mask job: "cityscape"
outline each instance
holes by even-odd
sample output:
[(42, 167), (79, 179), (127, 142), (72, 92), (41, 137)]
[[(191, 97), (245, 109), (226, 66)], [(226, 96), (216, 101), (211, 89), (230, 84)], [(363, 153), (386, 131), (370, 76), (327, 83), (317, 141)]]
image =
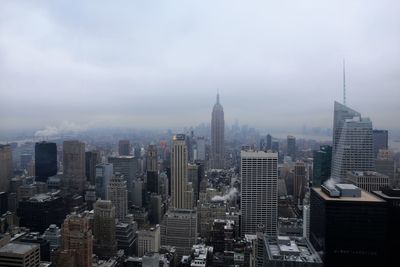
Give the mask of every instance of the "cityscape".
[[(258, 3), (250, 7), (239, 1), (205, 2), (201, 5), (172, 0), (170, 5), (128, 2), (120, 6), (96, 2), (59, 4), (4, 1), (0, 5), (0, 177), (0, 266), (17, 267), (281, 267), (397, 266), (400, 235), (400, 164), (399, 85), (400, 61), (393, 63), (389, 58), (399, 59), (400, 45), (391, 51), (393, 42), (383, 43), (399, 32), (396, 22), (400, 23), (394, 2), (351, 4), (345, 18), (349, 33), (364, 32), (349, 39), (349, 47), (360, 41), (359, 47), (347, 50), (338, 44), (325, 46), (326, 31), (331, 42), (343, 28), (335, 16), (327, 30), (315, 26), (316, 53), (322, 63), (317, 68), (303, 48), (292, 43), (280, 50), (272, 45), (282, 59), (280, 64), (271, 53), (270, 67), (265, 67), (253, 55), (264, 51), (260, 38), (238, 39), (271, 31), (271, 40), (285, 32), (300, 43), (314, 19), (341, 13), (342, 4), (325, 5), (310, 1), (309, 5), (323, 12), (307, 17), (288, 10), (289, 18), (298, 22), (299, 29), (288, 29), (283, 21), (275, 30), (252, 23), (282, 22), (287, 5)], [(206, 54), (198, 47), (209, 44), (198, 36), (213, 40), (215, 33), (221, 34), (216, 42), (226, 48)], [(217, 11), (223, 11), (221, 19), (238, 27), (233, 35), (217, 21)], [(359, 30), (378, 20), (385, 33)], [(376, 55), (370, 52), (376, 34), (391, 37), (382, 38)], [(374, 79), (366, 69), (387, 60), (387, 65), (378, 70)], [(208, 18), (215, 28), (197, 24), (199, 19)], [(310, 12), (308, 4), (293, 4), (299, 11)], [(182, 42), (177, 52), (171, 42), (177, 38)], [(253, 51), (235, 50), (242, 45), (253, 47)], [(326, 79), (327, 89), (320, 89), (322, 78)], [(247, 72), (248, 63), (256, 69), (253, 73)], [(139, 51), (125, 53), (130, 45)], [(75, 55), (79, 60), (70, 60), (67, 55)], [(301, 89), (307, 83), (312, 89)], [(64, 49), (72, 54), (58, 53)]]

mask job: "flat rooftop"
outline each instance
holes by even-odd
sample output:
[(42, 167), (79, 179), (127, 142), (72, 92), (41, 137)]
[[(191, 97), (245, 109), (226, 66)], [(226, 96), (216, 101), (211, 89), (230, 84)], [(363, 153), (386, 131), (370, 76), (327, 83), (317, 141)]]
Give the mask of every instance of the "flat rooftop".
[(277, 158), (278, 156), (278, 154), (277, 153), (261, 151), (257, 150), (242, 150), (241, 153), (241, 157), (250, 158)]
[(20, 254), (24, 254), (27, 253), (33, 249), (37, 248), (40, 245), (36, 244), (11, 242), (12, 243), (9, 243), (0, 248), (0, 253)]
[(321, 196), (324, 200), (329, 201), (341, 201), (346, 202), (344, 201), (359, 202), (383, 202), (385, 201), (381, 199), (368, 192), (361, 190), (361, 197), (331, 197), (326, 194), (327, 193), (322, 192), (321, 188), (319, 187), (311, 189)]

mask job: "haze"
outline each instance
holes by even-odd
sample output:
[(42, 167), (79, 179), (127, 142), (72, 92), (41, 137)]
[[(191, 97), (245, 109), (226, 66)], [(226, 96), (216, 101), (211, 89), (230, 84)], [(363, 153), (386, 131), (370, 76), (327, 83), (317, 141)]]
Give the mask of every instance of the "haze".
[(278, 1), (202, 1), (0, 1), (0, 131), (27, 128), (41, 129), (47, 126), (58, 127), (66, 123), (91, 127), (133, 127), (140, 128), (181, 127), (209, 123), (217, 89), (219, 89), (227, 123), (239, 122), (265, 129), (302, 127), (300, 126), (332, 127), (333, 100), (342, 101), (342, 59), (346, 59), (347, 104), (372, 119), (375, 128), (398, 129), (400, 91), (400, 1)]

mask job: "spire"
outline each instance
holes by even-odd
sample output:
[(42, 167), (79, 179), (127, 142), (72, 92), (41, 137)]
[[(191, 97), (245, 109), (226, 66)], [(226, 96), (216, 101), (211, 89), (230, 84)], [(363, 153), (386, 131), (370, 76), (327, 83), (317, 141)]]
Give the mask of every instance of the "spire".
[(346, 86), (345, 71), (345, 59), (343, 59), (343, 105), (347, 106), (346, 105)]
[(219, 100), (219, 89), (217, 89), (217, 103), (218, 105), (220, 101)]

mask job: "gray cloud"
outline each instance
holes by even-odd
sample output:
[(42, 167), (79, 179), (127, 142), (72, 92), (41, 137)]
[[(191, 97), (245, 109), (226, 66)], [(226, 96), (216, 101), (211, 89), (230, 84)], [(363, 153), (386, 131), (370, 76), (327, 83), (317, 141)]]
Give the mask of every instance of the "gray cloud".
[(282, 1), (275, 3), (264, 1), (211, 1), (120, 1), (113, 3), (106, 1), (2, 1), (0, 11), (0, 116), (2, 128), (16, 129), (22, 126), (41, 128), (67, 121), (98, 126), (180, 127), (208, 121), (217, 88), (219, 88), (227, 122), (239, 121), (263, 128), (284, 127), (296, 127), (304, 124), (328, 127), (332, 125), (333, 100), (342, 100), (342, 57), (347, 59), (348, 104), (370, 118), (376, 127), (397, 128), (391, 117), (399, 112), (400, 82), (400, 22), (398, 1)]

